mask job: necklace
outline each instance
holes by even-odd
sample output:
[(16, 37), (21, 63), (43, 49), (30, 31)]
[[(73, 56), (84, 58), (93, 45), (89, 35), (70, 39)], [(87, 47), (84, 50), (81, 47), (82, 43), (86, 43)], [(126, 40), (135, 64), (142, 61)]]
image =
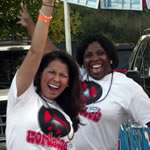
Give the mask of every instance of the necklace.
[[(52, 105), (56, 106), (57, 103), (55, 101), (49, 100), (46, 98), (42, 96), (40, 96), (46, 105), (47, 106), (47, 110), (48, 108), (52, 114), (55, 114), (55, 110), (51, 107), (50, 106), (48, 103), (52, 104)], [(71, 138), (69, 135), (69, 131), (70, 133), (69, 128), (71, 127), (67, 128), (68, 127), (64, 128), (66, 130), (67, 136), (70, 142), (73, 138), (74, 136), (74, 131), (73, 129), (73, 134)], [(62, 114), (64, 119), (65, 117), (61, 112), (57, 110), (62, 117)], [(65, 120), (68, 122), (66, 119)], [(68, 124), (70, 125), (69, 122)]]
[[(108, 95), (111, 89), (113, 80), (113, 71), (111, 74), (111, 79), (109, 87), (107, 92), (105, 96), (101, 99), (97, 101), (94, 102), (97, 103), (104, 101)], [(90, 83), (88, 74), (87, 77), (89, 83)], [(102, 87), (99, 83), (99, 85), (102, 90)]]
[[(113, 71), (111, 74), (111, 79), (109, 87), (107, 92), (105, 96), (101, 99), (97, 101), (91, 103), (91, 104), (98, 103), (104, 101), (106, 97), (107, 97), (110, 91), (112, 85), (113, 77)], [(88, 107), (87, 112), (89, 113), (98, 112), (99, 111), (99, 107), (91, 105), (91, 106)], [(102, 95), (102, 88), (100, 84), (99, 85), (99, 89), (101, 89), (101, 90), (98, 91), (101, 92), (100, 94), (99, 94), (101, 98)], [(89, 84), (92, 83), (89, 81), (89, 77), (87, 77)], [(90, 84), (89, 86), (91, 86)]]
[(109, 87), (107, 92), (105, 96), (103, 96), (105, 97), (101, 99), (96, 102), (96, 103), (101, 102), (104, 100), (105, 100), (105, 99), (108, 95), (111, 89), (113, 80), (113, 71), (111, 74), (111, 79)]

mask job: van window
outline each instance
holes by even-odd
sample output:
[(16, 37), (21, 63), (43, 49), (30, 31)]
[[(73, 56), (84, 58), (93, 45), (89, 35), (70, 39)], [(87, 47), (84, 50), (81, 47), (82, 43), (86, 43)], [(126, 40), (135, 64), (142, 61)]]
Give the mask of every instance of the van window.
[(150, 41), (149, 41), (144, 51), (143, 58), (142, 59), (140, 71), (141, 75), (141, 77), (147, 78), (150, 77)]
[(134, 55), (135, 60), (134, 61), (133, 70), (136, 70), (141, 71), (139, 69), (139, 67), (140, 69), (142, 64), (144, 51), (147, 46), (147, 42), (145, 41), (143, 41), (139, 46), (138, 50), (137, 48), (137, 53), (135, 57)]

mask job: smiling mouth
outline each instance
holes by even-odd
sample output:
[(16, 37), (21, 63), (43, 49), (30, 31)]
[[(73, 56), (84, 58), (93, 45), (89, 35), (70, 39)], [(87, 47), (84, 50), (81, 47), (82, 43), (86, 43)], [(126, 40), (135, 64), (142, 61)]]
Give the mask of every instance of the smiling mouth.
[(59, 87), (55, 85), (51, 84), (48, 85), (48, 86), (50, 90), (55, 91), (59, 89)]
[(102, 65), (100, 64), (96, 65), (92, 65), (91, 67), (91, 71), (95, 74), (100, 73), (102, 70)]

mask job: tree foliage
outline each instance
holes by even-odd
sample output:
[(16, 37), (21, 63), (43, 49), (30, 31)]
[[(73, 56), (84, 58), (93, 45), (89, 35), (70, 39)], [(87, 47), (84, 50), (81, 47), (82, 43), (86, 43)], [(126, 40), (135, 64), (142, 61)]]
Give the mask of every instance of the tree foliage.
[[(116, 10), (112, 10), (94, 9), (72, 4), (70, 4), (70, 10), (71, 32), (71, 39), (79, 41), (91, 34), (102, 33), (111, 40), (115, 42), (132, 42), (136, 43), (139, 37), (142, 33), (144, 29), (150, 27), (150, 11), (146, 8), (142, 11), (138, 11)], [(7, 1), (9, 0), (1, 0), (0, 7), (0, 39), (18, 39), (29, 38), (28, 34), (25, 28), (18, 24), (16, 24), (18, 20), (17, 18), (20, 8), (20, 1), (16, 0)], [(59, 0), (55, 1), (55, 8), (53, 13), (53, 17), (52, 21), (50, 25), (49, 36), (51, 40), (57, 43), (65, 40), (64, 14), (64, 10), (63, 3)], [(41, 0), (24, 0), (24, 3), (26, 3), (29, 11), (35, 23), (37, 19), (38, 12), (41, 6)]]
[[(22, 1), (14, 0), (9, 1), (7, 0), (1, 0), (0, 7), (1, 12), (0, 13), (0, 20), (1, 24), (0, 33), (0, 38), (1, 40), (16, 39), (30, 38), (25, 28), (23, 27), (19, 24), (17, 24), (18, 19), (17, 16), (20, 10), (20, 2)], [(64, 40), (65, 38), (64, 19), (64, 11), (63, 2), (62, 2), (58, 0), (55, 3), (55, 8), (53, 13), (53, 17), (52, 21), (50, 25), (49, 36), (51, 40), (57, 43)], [(26, 4), (29, 11), (34, 21), (35, 22), (36, 22), (38, 14), (38, 12), (41, 6), (41, 0), (24, 0), (25, 5)], [(78, 33), (77, 29), (79, 25), (80, 27), (80, 16), (78, 12), (70, 10), (71, 29), (73, 38)]]
[(90, 34), (94, 34), (101, 33), (103, 34), (110, 39), (115, 42), (123, 42), (121, 43), (128, 42), (132, 42), (136, 43), (139, 37), (143, 32), (143, 30), (149, 27), (150, 25), (150, 9), (149, 11), (146, 7), (143, 11), (137, 11), (117, 10), (111, 10), (97, 9), (93, 9), (84, 7), (74, 6), (74, 10), (75, 8), (79, 12), (82, 19), (82, 23), (79, 30), (80, 34), (79, 39), (80, 39), (84, 38)]

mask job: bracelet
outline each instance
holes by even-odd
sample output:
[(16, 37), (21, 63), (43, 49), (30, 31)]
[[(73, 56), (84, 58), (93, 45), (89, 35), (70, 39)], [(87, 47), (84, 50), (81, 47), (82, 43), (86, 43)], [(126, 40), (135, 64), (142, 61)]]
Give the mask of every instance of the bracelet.
[(48, 19), (52, 19), (52, 16), (49, 17), (44, 14), (41, 10), (40, 8), (39, 13), (40, 15)]
[(42, 5), (45, 6), (50, 7), (54, 7), (54, 5), (48, 5), (43, 3)]
[(47, 17), (40, 15), (42, 14), (39, 14), (38, 19), (47, 23), (50, 23), (52, 17), (46, 18)]

